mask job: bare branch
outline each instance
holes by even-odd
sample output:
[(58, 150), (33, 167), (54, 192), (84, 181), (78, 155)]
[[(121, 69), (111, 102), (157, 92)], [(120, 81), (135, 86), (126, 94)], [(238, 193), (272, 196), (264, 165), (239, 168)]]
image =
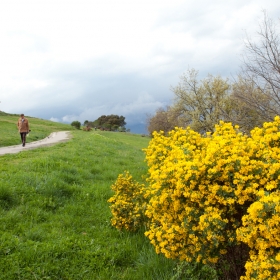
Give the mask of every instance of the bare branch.
[(280, 115), (280, 51), (279, 28), (267, 15), (265, 11), (263, 13), (263, 21), (260, 23), (255, 42), (246, 34), (245, 47), (245, 52), (243, 55), (243, 60), (242, 75), (246, 81), (250, 81), (262, 94), (264, 98), (260, 99), (254, 95), (251, 96), (236, 92), (235, 96), (245, 102), (250, 106), (258, 110), (261, 115), (267, 119), (271, 120), (276, 115)]

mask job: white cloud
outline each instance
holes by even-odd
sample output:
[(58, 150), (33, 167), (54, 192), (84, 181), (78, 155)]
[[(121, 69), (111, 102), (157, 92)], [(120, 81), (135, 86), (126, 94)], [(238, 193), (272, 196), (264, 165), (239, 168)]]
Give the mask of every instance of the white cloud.
[(48, 120), (55, 122), (62, 122), (57, 118), (52, 117)]
[(189, 68), (197, 68), (203, 76), (209, 73), (227, 76), (234, 75), (238, 70), (245, 32), (252, 34), (256, 31), (264, 8), (275, 20), (279, 15), (280, 7), (277, 1), (271, 0), (228, 1), (216, 0), (210, 2), (203, 0), (152, 0), (118, 0), (50, 0), (46, 1), (30, 0), (5, 0), (0, 2), (0, 36), (1, 40), (0, 51), (0, 86), (1, 110), (13, 113), (22, 112), (44, 118), (70, 122), (77, 119), (81, 120), (98, 118), (101, 114), (124, 114), (129, 122), (136, 122), (146, 114), (167, 103), (172, 97), (169, 86), (175, 86), (179, 80), (179, 76)]
[(62, 117), (62, 122), (70, 123), (77, 120), (77, 116), (73, 115), (67, 115)]

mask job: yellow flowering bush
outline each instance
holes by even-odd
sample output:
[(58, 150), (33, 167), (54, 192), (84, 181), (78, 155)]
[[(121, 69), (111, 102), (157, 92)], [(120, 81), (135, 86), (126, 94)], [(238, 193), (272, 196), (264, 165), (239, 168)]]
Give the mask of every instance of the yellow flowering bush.
[(204, 137), (189, 129), (177, 128), (166, 136), (162, 133), (155, 133), (146, 151), (146, 157), (149, 168), (149, 189), (150, 199), (147, 205), (146, 214), (150, 221), (150, 227), (145, 233), (155, 247), (158, 253), (163, 253), (166, 257), (209, 264), (214, 264), (227, 258), (232, 258), (231, 263), (237, 263), (233, 270), (240, 275), (243, 273), (243, 267), (248, 255), (248, 247), (240, 243), (236, 236), (236, 230), (241, 227), (242, 219), (250, 205), (256, 201), (258, 192), (262, 190), (273, 192), (278, 188), (280, 175), (279, 146), (280, 134), (279, 129), (280, 121), (277, 116), (274, 122), (264, 124), (263, 128), (257, 128), (252, 131), (250, 137), (240, 133), (238, 126), (233, 127), (230, 123), (221, 122), (215, 127), (215, 131), (212, 135), (208, 134)]
[[(146, 233), (155, 247), (158, 253), (162, 253), (171, 258), (178, 258), (182, 260), (210, 263), (216, 263), (221, 255), (226, 253), (227, 246), (235, 243), (235, 229), (240, 225), (237, 217), (239, 212), (236, 208), (236, 198), (233, 185), (235, 169), (238, 169), (239, 161), (243, 160), (244, 147), (243, 143), (247, 140), (242, 134), (238, 134), (230, 124), (221, 123), (220, 126), (216, 126), (216, 133), (212, 136), (203, 137), (190, 129), (185, 130), (177, 128), (166, 137), (162, 134), (155, 134), (146, 152), (150, 176), (149, 181), (151, 198), (147, 206), (146, 214), (151, 221), (151, 227)], [(236, 152), (232, 158), (233, 146)]]
[(145, 219), (144, 210), (145, 212), (145, 199), (144, 197), (145, 189), (143, 184), (141, 185), (133, 180), (133, 179), (129, 172), (125, 172), (124, 174), (120, 174), (117, 179), (115, 183), (111, 187), (115, 194), (107, 201), (112, 204), (110, 207), (112, 214), (111, 224), (120, 230), (125, 229), (131, 231), (135, 231), (139, 229), (144, 223)]
[[(201, 135), (190, 129), (176, 128), (166, 136), (163, 132), (155, 132), (146, 151), (146, 160), (149, 168), (148, 175), (148, 188), (133, 182), (129, 175), (120, 175), (113, 188), (116, 192), (115, 196), (110, 199), (113, 216), (112, 223), (119, 229), (125, 228), (132, 230), (145, 221), (144, 213), (149, 222), (145, 234), (154, 246), (157, 253), (161, 253), (170, 258), (218, 266), (228, 278), (244, 275), (242, 279), (279, 279), (280, 243), (280, 230), (276, 227), (279, 221), (280, 179), (280, 118), (276, 117), (273, 122), (263, 124), (263, 127), (252, 130), (250, 136), (245, 135), (239, 131), (239, 127), (227, 123), (221, 122), (215, 126), (215, 132)], [(228, 270), (224, 269), (228, 265)]]
[(246, 271), (246, 276), (240, 278), (244, 280), (251, 279), (268, 279), (275, 280), (280, 279), (280, 226), (279, 228), (280, 220), (280, 191), (277, 191), (270, 194), (264, 191), (259, 191), (258, 195), (259, 199), (248, 208), (248, 214), (242, 217), (243, 226), (237, 230), (237, 238), (241, 241), (249, 245), (250, 249), (250, 258), (245, 265)]

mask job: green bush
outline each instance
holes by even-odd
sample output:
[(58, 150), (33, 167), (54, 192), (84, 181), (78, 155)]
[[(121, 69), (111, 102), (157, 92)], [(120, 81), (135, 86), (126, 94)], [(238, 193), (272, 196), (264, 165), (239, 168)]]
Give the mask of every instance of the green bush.
[(75, 127), (76, 129), (80, 129), (81, 125), (82, 124), (78, 121), (73, 121), (71, 124), (71, 126)]

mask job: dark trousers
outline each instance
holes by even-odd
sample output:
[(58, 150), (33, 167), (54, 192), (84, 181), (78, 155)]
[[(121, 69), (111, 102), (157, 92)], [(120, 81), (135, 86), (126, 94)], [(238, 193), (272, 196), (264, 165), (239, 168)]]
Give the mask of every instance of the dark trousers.
[(20, 132), (21, 138), (22, 143), (25, 144), (26, 140), (26, 136), (27, 132)]

